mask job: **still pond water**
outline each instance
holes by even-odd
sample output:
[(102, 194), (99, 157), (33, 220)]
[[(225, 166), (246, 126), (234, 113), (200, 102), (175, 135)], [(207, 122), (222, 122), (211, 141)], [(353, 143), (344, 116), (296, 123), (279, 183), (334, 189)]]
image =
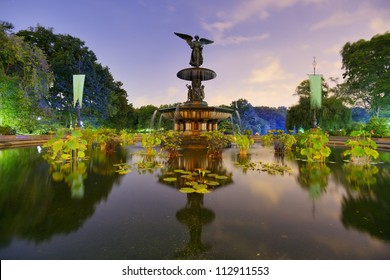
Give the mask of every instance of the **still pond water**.
[[(155, 157), (153, 166), (145, 167), (147, 160), (139, 154), (143, 147), (136, 145), (119, 149), (110, 156), (95, 151), (85, 163), (72, 167), (51, 166), (42, 157), (40, 147), (0, 150), (0, 259), (7, 259), (362, 259), (390, 259), (390, 153), (381, 153), (379, 163), (364, 169), (351, 167), (344, 163), (339, 151), (334, 150), (326, 166), (318, 167), (305, 162), (287, 158), (276, 158), (271, 149), (255, 145), (246, 159), (239, 158), (236, 148), (225, 149), (222, 161), (210, 161), (202, 151), (186, 152), (176, 161), (168, 163), (165, 157)], [(207, 186), (208, 194), (182, 193), (179, 189), (183, 187), (196, 189), (189, 181), (203, 183), (218, 182)], [(287, 165), (291, 170), (282, 174), (271, 174), (273, 169), (267, 172), (267, 165), (260, 165), (259, 161), (270, 164), (275, 163)], [(115, 164), (128, 162), (129, 166), (123, 166), (130, 172), (122, 175), (118, 174)], [(210, 173), (203, 173), (197, 169), (208, 169)]]

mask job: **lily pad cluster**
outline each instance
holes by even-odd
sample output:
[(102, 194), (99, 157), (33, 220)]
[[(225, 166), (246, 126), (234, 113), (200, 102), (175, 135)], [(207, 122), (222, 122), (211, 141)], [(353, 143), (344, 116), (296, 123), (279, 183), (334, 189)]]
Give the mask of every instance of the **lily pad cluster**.
[(254, 162), (250, 161), (242, 164), (235, 162), (235, 166), (250, 170), (262, 172), (266, 172), (271, 175), (283, 175), (286, 173), (290, 174), (292, 173), (292, 169), (286, 165), (284, 165), (277, 163), (264, 163), (260, 161), (256, 162)]
[(228, 176), (211, 173), (211, 171), (203, 169), (197, 169), (194, 171), (188, 171), (180, 169), (177, 169), (172, 172), (168, 172), (163, 175), (168, 176), (161, 179), (166, 182), (178, 182), (179, 187), (179, 191), (183, 193), (196, 193), (205, 194), (209, 193), (213, 187), (221, 185), (223, 181), (229, 178)]
[(132, 164), (126, 163), (122, 163), (114, 164), (117, 168), (116, 172), (121, 175), (124, 175), (131, 172), (134, 168), (135, 169), (138, 171), (153, 170), (151, 169), (157, 168), (161, 168), (162, 166), (162, 164), (156, 161), (139, 161)]

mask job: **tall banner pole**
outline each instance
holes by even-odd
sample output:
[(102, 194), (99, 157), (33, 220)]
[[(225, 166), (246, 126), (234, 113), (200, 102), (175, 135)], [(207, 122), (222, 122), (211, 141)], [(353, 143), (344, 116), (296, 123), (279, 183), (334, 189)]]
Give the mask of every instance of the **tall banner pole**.
[(312, 128), (317, 128), (317, 120), (316, 111), (321, 108), (322, 90), (322, 76), (320, 75), (316, 75), (316, 66), (317, 64), (314, 56), (313, 65), (313, 75), (309, 75), (310, 93), (310, 107), (313, 111)]

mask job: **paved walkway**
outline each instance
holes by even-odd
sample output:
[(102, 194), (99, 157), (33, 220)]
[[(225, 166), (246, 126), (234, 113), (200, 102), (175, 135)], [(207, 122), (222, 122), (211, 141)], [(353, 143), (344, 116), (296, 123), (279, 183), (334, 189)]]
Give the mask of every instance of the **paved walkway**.
[[(42, 145), (48, 141), (52, 136), (48, 135), (0, 135), (0, 149), (33, 146)], [(378, 150), (390, 151), (390, 138), (372, 138), (378, 145)], [(329, 136), (329, 146), (343, 146), (345, 142), (348, 138), (347, 136)], [(261, 142), (260, 136), (253, 136), (254, 142)]]
[[(378, 147), (378, 150), (389, 151), (390, 151), (390, 138), (371, 138), (377, 143)], [(350, 137), (347, 136), (329, 136), (329, 145), (332, 146), (344, 146), (345, 141)], [(255, 142), (261, 142), (261, 136), (254, 136), (253, 138)]]
[(20, 147), (35, 146), (42, 145), (48, 141), (51, 137), (50, 135), (0, 135), (0, 149), (13, 148)]

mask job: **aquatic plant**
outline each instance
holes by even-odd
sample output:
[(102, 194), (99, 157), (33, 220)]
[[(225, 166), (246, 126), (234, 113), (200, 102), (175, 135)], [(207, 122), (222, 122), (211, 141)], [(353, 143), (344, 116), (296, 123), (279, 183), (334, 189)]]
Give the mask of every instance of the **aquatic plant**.
[(318, 128), (315, 128), (300, 134), (300, 142), (299, 140), (300, 148), (300, 154), (306, 157), (309, 162), (325, 162), (325, 160), (331, 153), (331, 149), (327, 145), (329, 140), (328, 135)]
[(58, 130), (56, 136), (48, 140), (49, 141), (42, 146), (46, 149), (48, 155), (48, 159), (54, 161), (75, 161), (83, 159), (86, 157), (85, 152), (87, 148), (87, 141), (82, 138), (82, 132), (78, 129), (74, 129), (70, 134), (65, 130)]
[(202, 136), (206, 138), (209, 157), (214, 158), (221, 158), (223, 149), (229, 145), (231, 143), (232, 139), (230, 135), (225, 135), (222, 133), (218, 131), (208, 131), (203, 133), (202, 132)]
[(242, 168), (243, 168), (244, 171), (249, 170), (261, 172), (266, 172), (271, 175), (283, 175), (286, 173), (290, 174), (291, 172), (292, 174), (292, 169), (286, 165), (277, 163), (264, 163), (260, 161), (257, 162), (249, 161), (244, 163), (235, 162), (235, 166)]
[(234, 134), (233, 139), (233, 140), (238, 147), (240, 156), (246, 156), (247, 154), (247, 152), (254, 143), (254, 140), (247, 135), (241, 134)]
[(142, 146), (144, 147), (146, 155), (155, 155), (156, 153), (155, 148), (161, 144), (162, 140), (161, 134), (155, 133), (148, 133), (142, 135)]
[(370, 134), (362, 130), (357, 131), (352, 131), (350, 135), (353, 137), (345, 142), (346, 147), (347, 146), (351, 148), (343, 152), (343, 156), (350, 156), (350, 162), (353, 164), (369, 164), (372, 159), (378, 158), (379, 154), (377, 151), (377, 146), (376, 142), (371, 139)]
[(293, 135), (286, 133), (282, 130), (268, 130), (267, 134), (261, 137), (263, 146), (269, 146), (273, 145), (276, 154), (277, 153), (284, 153), (285, 151), (289, 152), (297, 141), (295, 137)]
[(182, 141), (182, 134), (181, 132), (173, 131), (168, 131), (164, 133), (163, 133), (161, 138), (162, 144), (162, 150), (168, 151), (168, 155), (169, 159), (171, 159), (176, 158), (179, 154), (179, 149), (181, 145)]
[(121, 130), (120, 135), (121, 144), (124, 145), (133, 145), (135, 141), (136, 135), (137, 134), (127, 132), (126, 130)]

